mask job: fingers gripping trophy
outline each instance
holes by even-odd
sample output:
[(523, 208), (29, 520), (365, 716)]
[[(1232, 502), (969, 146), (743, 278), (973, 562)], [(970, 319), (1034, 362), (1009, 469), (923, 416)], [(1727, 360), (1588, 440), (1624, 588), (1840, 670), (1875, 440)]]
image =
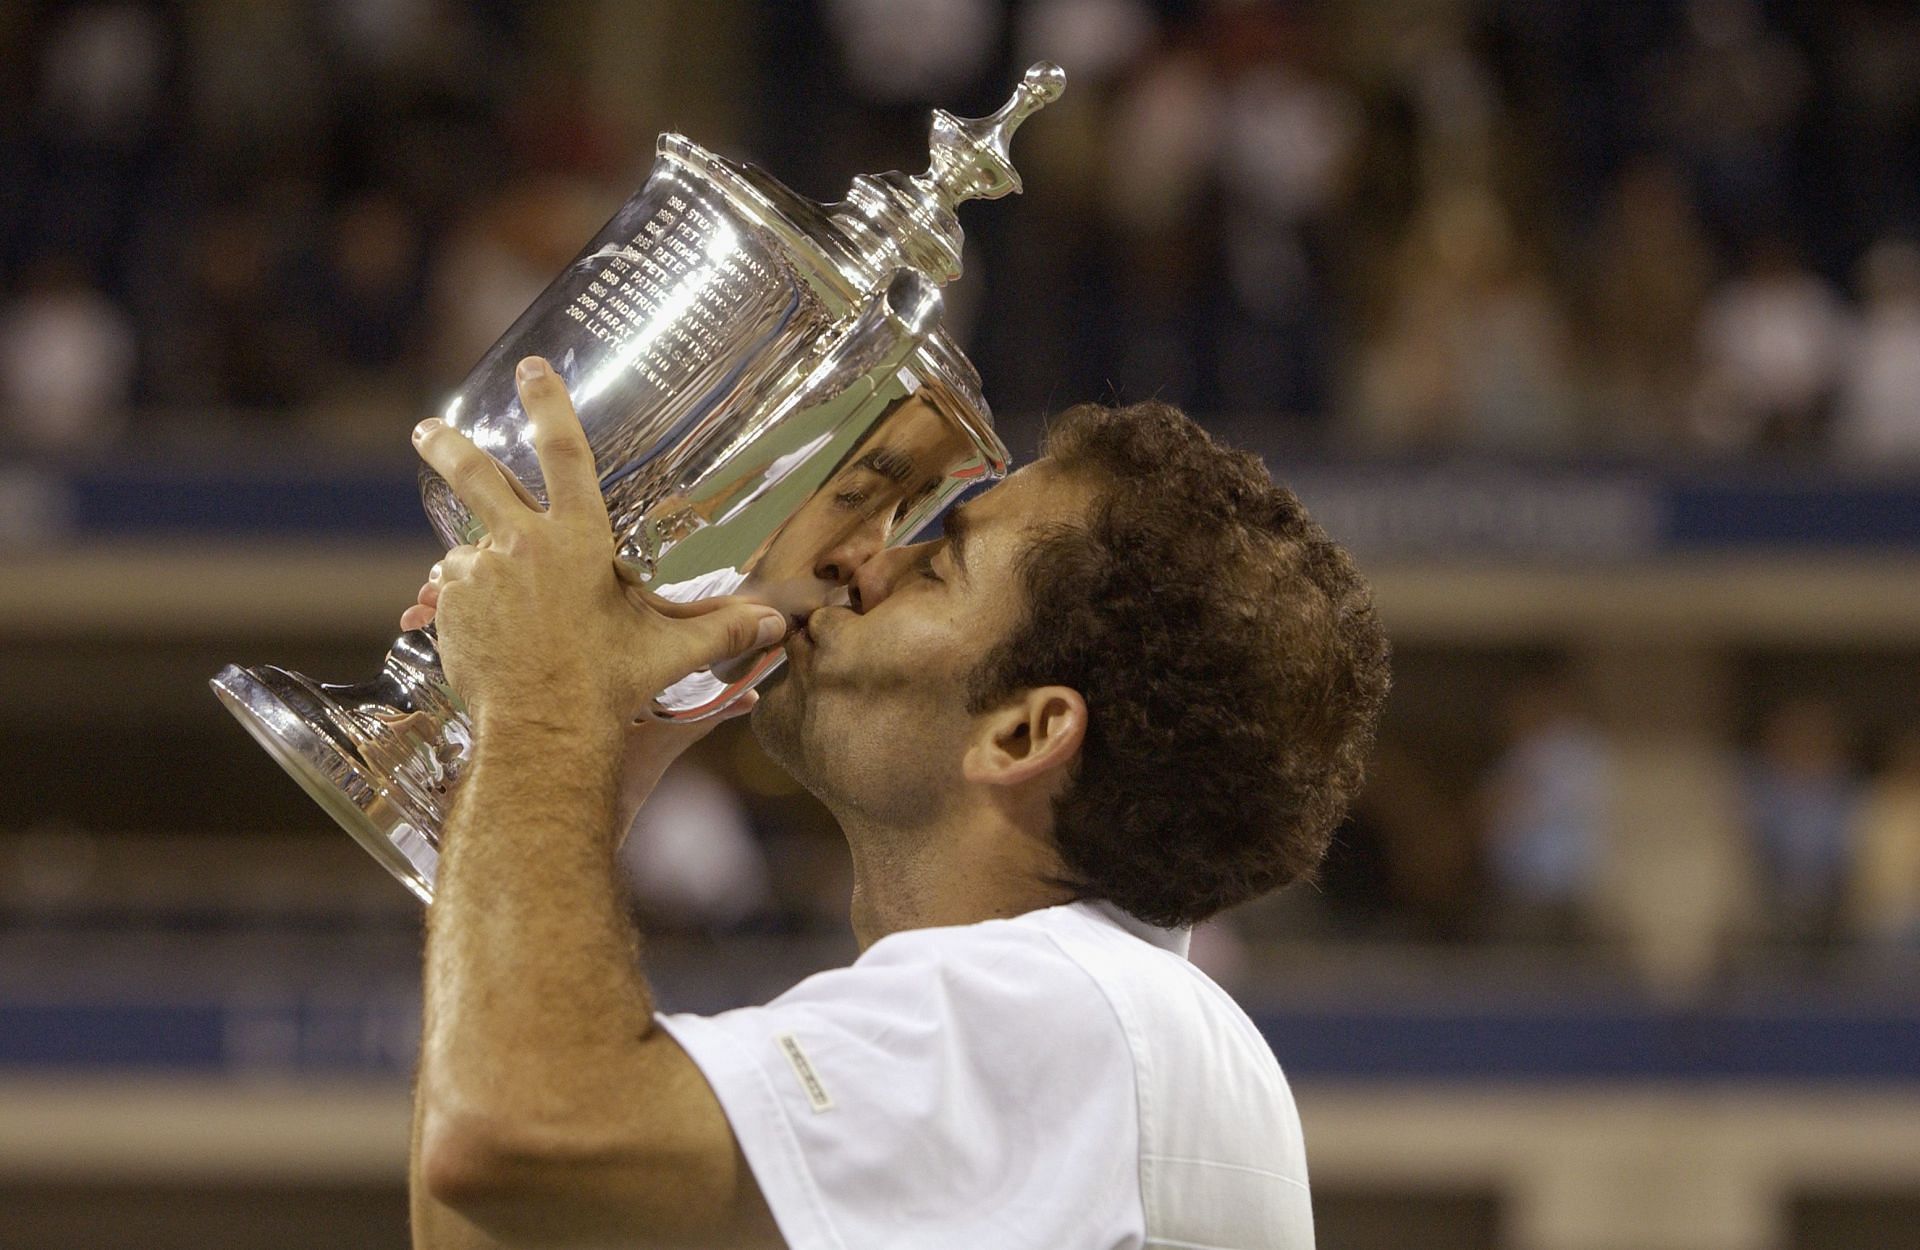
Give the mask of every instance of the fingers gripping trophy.
[[(717, 157), (679, 134), (662, 135), (649, 179), (491, 348), (436, 415), (493, 456), (531, 501), (544, 507), (548, 495), (513, 373), (522, 357), (546, 357), (570, 394), (591, 447), (624, 581), (658, 599), (680, 604), (725, 595), (744, 596), (798, 617), (837, 598), (863, 554), (909, 541), (969, 487), (1003, 475), (1008, 464), (975, 370), (940, 326), (940, 287), (961, 273), (957, 204), (1021, 190), (1007, 147), (1016, 126), (1063, 90), (1062, 70), (1037, 63), (998, 112), (976, 120), (934, 112), (928, 170), (857, 177), (843, 202), (823, 207), (801, 197), (758, 168)], [(470, 724), (442, 671), (430, 628), (403, 633), (371, 682), (331, 685), (274, 666), (226, 667), (210, 683), (227, 708), (328, 813), (422, 900), (431, 900), (442, 824), (471, 749)], [(688, 676), (657, 695), (652, 714), (670, 721), (706, 720), (734, 706), (784, 658), (779, 648)], [(449, 548), (484, 541), (484, 527), (430, 468), (420, 482), (429, 523)]]

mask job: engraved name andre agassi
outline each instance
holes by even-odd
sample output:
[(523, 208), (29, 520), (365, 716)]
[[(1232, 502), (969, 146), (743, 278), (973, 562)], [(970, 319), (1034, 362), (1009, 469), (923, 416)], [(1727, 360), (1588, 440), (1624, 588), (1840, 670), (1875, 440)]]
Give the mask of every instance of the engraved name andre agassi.
[(807, 1097), (812, 1110), (817, 1113), (832, 1109), (834, 1104), (793, 1034), (783, 1033), (777, 1035), (776, 1041), (792, 1067)]

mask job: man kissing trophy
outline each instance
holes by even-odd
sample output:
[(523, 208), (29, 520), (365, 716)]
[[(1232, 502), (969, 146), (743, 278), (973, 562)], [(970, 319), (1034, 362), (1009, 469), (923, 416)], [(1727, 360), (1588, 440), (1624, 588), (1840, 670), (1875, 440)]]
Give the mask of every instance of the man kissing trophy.
[[(545, 356), (570, 394), (591, 445), (624, 580), (662, 600), (683, 603), (725, 595), (745, 596), (799, 618), (841, 594), (861, 551), (908, 542), (970, 487), (1003, 476), (1008, 462), (973, 367), (940, 327), (941, 287), (961, 273), (958, 203), (1021, 190), (1007, 147), (1015, 128), (1063, 90), (1062, 70), (1036, 63), (1001, 110), (978, 120), (935, 111), (927, 171), (856, 177), (843, 202), (821, 207), (759, 169), (718, 157), (676, 133), (661, 136), (650, 178), (489, 350), (437, 415), (491, 455), (531, 501), (545, 505), (544, 481), (513, 373), (522, 357)], [(226, 707), (327, 812), (423, 901), (432, 899), (440, 830), (471, 747), (471, 726), (442, 674), (432, 632), (405, 632), (373, 681), (335, 686), (272, 666), (226, 667), (210, 683)], [(777, 645), (747, 660), (695, 673), (659, 694), (652, 713), (667, 720), (700, 720), (725, 712), (782, 661)], [(448, 547), (484, 540), (484, 529), (436, 473), (422, 470), (422, 495), (431, 526)]]

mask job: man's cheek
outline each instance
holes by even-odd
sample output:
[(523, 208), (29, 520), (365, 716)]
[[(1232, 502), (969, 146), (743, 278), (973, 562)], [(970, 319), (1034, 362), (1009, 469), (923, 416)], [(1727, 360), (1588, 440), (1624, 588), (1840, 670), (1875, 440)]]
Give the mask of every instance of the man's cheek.
[(885, 655), (878, 660), (878, 665), (905, 685), (939, 688), (950, 687), (962, 672), (970, 671), (969, 656), (972, 649), (965, 638), (931, 623), (924, 628), (891, 638)]

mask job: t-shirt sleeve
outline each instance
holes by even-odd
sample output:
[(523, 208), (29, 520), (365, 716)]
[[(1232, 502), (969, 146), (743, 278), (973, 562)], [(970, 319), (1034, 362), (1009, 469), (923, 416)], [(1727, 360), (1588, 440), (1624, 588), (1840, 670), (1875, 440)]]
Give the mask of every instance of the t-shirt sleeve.
[(854, 966), (811, 977), (772, 1003), (713, 1016), (663, 1015), (658, 1020), (696, 1062), (717, 1096), (791, 1250), (864, 1250), (868, 1247), (1099, 1247), (1139, 1245), (1138, 1130), (1132, 1062), (1119, 1022), (1095, 982), (1044, 935), (997, 923), (897, 934), (878, 943)]

